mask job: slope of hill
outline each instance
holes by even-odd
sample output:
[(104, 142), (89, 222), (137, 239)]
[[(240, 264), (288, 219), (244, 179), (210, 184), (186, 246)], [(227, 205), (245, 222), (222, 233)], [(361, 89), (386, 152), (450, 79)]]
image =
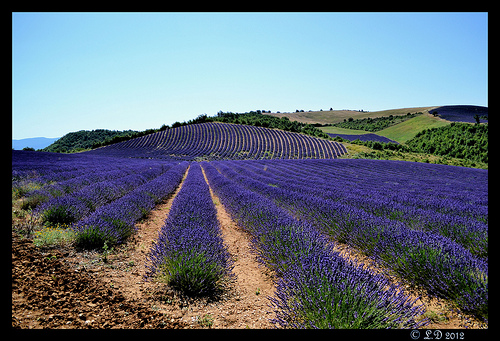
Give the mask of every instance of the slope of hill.
[(347, 152), (345, 148), (341, 143), (297, 133), (288, 132), (280, 130), (245, 125), (214, 122), (191, 124), (158, 132), (85, 152), (100, 155), (152, 158), (161, 158), (185, 160), (255, 159), (293, 159), (316, 158), (335, 158)]
[[(475, 123), (476, 121), (474, 117), (476, 115), (483, 117), (488, 117), (488, 107), (468, 105), (450, 105), (448, 106), (443, 106), (435, 108), (429, 111), (431, 114), (435, 114), (447, 121)], [(487, 119), (481, 119), (480, 122), (487, 122)]]
[(334, 126), (348, 129), (361, 130), (369, 132), (377, 132), (387, 128), (401, 123), (422, 114), (422, 112), (412, 114), (408, 113), (405, 115), (393, 115), (374, 118), (354, 119), (350, 119), (343, 122), (332, 124)]
[(119, 136), (136, 133), (136, 131), (131, 130), (121, 131), (102, 129), (98, 129), (90, 131), (82, 130), (75, 132), (68, 133), (50, 145), (44, 148), (43, 151), (50, 152), (76, 152), (92, 148), (93, 145), (113, 138)]
[(369, 112), (365, 111), (345, 110), (319, 111), (285, 113), (262, 113), (265, 115), (269, 115), (277, 117), (287, 117), (292, 121), (297, 121), (312, 124), (316, 123), (323, 124), (338, 123), (351, 118), (355, 119), (374, 118), (392, 115), (394, 116), (405, 115), (408, 113), (424, 112), (425, 113), (437, 107), (435, 106), (428, 106), (430, 107), (425, 107), (403, 108)]
[(396, 141), (400, 143), (403, 143), (411, 139), (423, 130), (445, 126), (450, 124), (450, 122), (445, 121), (437, 117), (435, 117), (427, 113), (422, 114), (424, 115), (420, 115), (408, 120), (393, 126), (387, 128), (377, 132), (378, 135), (383, 136)]
[[(378, 136), (383, 139), (386, 138), (397, 142), (402, 143), (412, 138), (420, 132), (426, 129), (434, 128), (444, 126), (451, 123), (426, 112), (421, 115), (414, 117), (402, 122), (388, 127), (373, 134), (370, 140), (383, 141), (374, 137)], [(367, 134), (367, 131), (350, 129), (333, 126), (320, 127), (320, 129), (331, 136), (352, 135), (363, 135)]]
[(333, 134), (329, 133), (328, 135), (333, 138), (338, 137), (339, 137), (346, 140), (353, 141), (357, 140), (362, 141), (376, 141), (386, 143), (394, 143), (398, 144), (399, 143), (395, 141), (379, 135), (373, 133), (353, 134)]

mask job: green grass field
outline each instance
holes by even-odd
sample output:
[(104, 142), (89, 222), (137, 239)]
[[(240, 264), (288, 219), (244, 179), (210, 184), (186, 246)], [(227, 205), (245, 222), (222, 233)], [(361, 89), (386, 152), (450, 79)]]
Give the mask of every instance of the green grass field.
[(434, 117), (430, 114), (426, 113), (423, 114), (398, 124), (387, 128), (383, 130), (376, 132), (377, 135), (383, 136), (396, 141), (400, 143), (404, 143), (412, 138), (419, 132), (425, 129), (435, 128), (445, 126), (451, 123), (436, 117)]
[[(375, 134), (386, 137), (397, 142), (402, 143), (409, 140), (422, 130), (444, 126), (451, 123), (433, 116), (425, 112), (424, 114), (387, 128), (377, 132)], [(328, 126), (319, 128), (326, 133), (356, 135), (372, 133), (368, 131), (348, 129), (339, 127)]]

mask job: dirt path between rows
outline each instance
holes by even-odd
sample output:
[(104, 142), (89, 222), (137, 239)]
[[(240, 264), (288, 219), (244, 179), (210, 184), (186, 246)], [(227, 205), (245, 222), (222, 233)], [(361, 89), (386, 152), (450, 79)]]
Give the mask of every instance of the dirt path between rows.
[[(187, 297), (169, 288), (166, 284), (144, 280), (147, 255), (167, 217), (173, 201), (180, 190), (188, 173), (188, 169), (178, 188), (165, 203), (158, 205), (149, 215), (147, 219), (137, 224), (138, 230), (133, 239), (118, 249), (110, 256), (107, 264), (98, 263), (96, 267), (91, 266), (93, 270), (105, 283), (120, 290), (126, 298), (138, 298), (152, 308), (168, 317), (169, 321), (185, 323), (190, 328), (271, 328), (270, 318), (274, 317), (271, 309), (267, 306), (268, 302), (267, 296), (273, 295), (274, 287), (271, 276), (264, 267), (259, 267), (254, 255), (250, 251), (250, 245), (249, 236), (238, 227), (225, 210), (218, 199), (210, 188), (211, 193), (221, 227), (224, 241), (232, 258), (235, 262), (233, 271), (236, 275), (236, 280), (231, 283), (223, 294), (215, 299), (193, 298)], [(77, 262), (82, 263), (80, 256)]]
[[(174, 199), (187, 175), (187, 171), (175, 192), (152, 210), (147, 219), (137, 224), (138, 231), (127, 243), (113, 248), (105, 261), (101, 250), (78, 250), (69, 245), (52, 248), (36, 248), (30, 239), (21, 239), (13, 233), (12, 250), (12, 263), (13, 267), (12, 280), (12, 327), (21, 328), (189, 328), (189, 324), (182, 321), (180, 316), (159, 312), (151, 301), (149, 292), (157, 284), (144, 281), (146, 256), (166, 217)], [(53, 298), (48, 300), (46, 296), (47, 290)], [(152, 323), (148, 323), (148, 319), (155, 319)], [(133, 313), (139, 311), (139, 315)]]
[(12, 326), (18, 328), (272, 328), (270, 321), (274, 316), (267, 297), (274, 294), (274, 286), (271, 275), (264, 267), (260, 266), (251, 252), (249, 236), (233, 221), (210, 189), (221, 225), (224, 242), (234, 262), (234, 271), (236, 278), (222, 295), (214, 299), (189, 298), (169, 288), (166, 284), (145, 280), (147, 255), (168, 215), (174, 198), (180, 190), (188, 172), (187, 170), (180, 185), (172, 195), (150, 212), (147, 218), (136, 225), (138, 231), (127, 243), (113, 248), (105, 261), (102, 250), (77, 250), (70, 245), (42, 249), (35, 247), (30, 239), (23, 239), (13, 233), (12, 250), (13, 277)]
[(399, 285), (401, 290), (415, 301), (416, 305), (424, 305), (426, 312), (423, 316), (430, 320), (429, 324), (424, 327), (427, 329), (465, 329), (467, 328), (480, 329), (488, 328), (488, 324), (479, 320), (473, 316), (462, 312), (455, 308), (449, 301), (435, 297), (430, 296), (423, 288), (414, 288), (404, 284), (396, 276), (390, 275), (391, 271), (379, 265), (372, 259), (364, 255), (353, 247), (346, 244), (336, 242), (331, 244), (332, 250), (340, 253), (343, 258), (350, 259), (374, 272), (388, 278), (394, 284)]
[[(250, 249), (250, 236), (237, 225), (231, 218), (220, 201), (211, 188), (210, 189), (211, 196), (217, 210), (217, 214), (221, 227), (224, 242), (234, 262), (234, 266), (233, 271), (237, 278), (232, 289), (233, 289), (236, 295), (234, 300), (227, 302), (212, 312), (218, 316), (216, 320), (224, 328), (273, 328), (269, 320), (275, 317), (274, 311), (269, 306), (269, 301), (267, 297), (273, 296), (275, 288), (273, 281), (271, 272), (263, 266), (258, 263), (255, 256)], [(205, 180), (209, 183), (206, 177), (205, 172), (202, 167)]]

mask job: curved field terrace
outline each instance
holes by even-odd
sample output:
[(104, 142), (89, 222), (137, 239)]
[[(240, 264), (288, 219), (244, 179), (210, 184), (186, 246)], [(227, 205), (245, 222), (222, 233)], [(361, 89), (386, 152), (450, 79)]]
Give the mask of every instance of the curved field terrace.
[(159, 158), (186, 160), (254, 159), (292, 159), (315, 158), (334, 158), (346, 153), (345, 147), (340, 143), (302, 134), (253, 126), (215, 122), (204, 123), (187, 125), (151, 134), (123, 142), (86, 152), (95, 155)]

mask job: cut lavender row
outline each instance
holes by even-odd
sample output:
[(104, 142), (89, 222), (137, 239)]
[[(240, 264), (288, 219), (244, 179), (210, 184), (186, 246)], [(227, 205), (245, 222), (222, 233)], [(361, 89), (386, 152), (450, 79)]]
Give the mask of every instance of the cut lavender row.
[(190, 295), (209, 295), (214, 294), (223, 289), (225, 281), (232, 277), (232, 262), (229, 254), (224, 246), (216, 211), (206, 182), (199, 164), (193, 162), (181, 189), (173, 201), (170, 212), (148, 257), (149, 264), (147, 278), (155, 277), (162, 279), (174, 288)]

